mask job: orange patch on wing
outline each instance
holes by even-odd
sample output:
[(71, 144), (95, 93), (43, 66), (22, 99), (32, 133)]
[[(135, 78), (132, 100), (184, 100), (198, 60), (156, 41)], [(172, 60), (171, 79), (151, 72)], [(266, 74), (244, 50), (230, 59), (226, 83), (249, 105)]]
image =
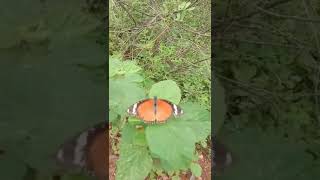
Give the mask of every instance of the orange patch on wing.
[(159, 99), (157, 102), (157, 108), (158, 106), (157, 111), (156, 118), (157, 122), (160, 122), (161, 123), (166, 121), (172, 114), (173, 110), (172, 111), (172, 106), (167, 102), (163, 100)]
[(154, 101), (153, 99), (151, 100), (147, 100), (139, 104), (137, 109), (138, 115), (139, 118), (148, 123), (151, 123), (155, 121), (154, 105)]

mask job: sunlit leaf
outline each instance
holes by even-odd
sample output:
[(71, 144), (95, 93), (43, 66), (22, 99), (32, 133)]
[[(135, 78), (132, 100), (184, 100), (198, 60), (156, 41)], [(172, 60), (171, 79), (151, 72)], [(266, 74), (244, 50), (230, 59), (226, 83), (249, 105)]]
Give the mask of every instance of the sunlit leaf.
[(157, 96), (157, 97), (162, 99), (166, 99), (176, 104), (177, 104), (180, 102), (181, 96), (181, 92), (179, 86), (174, 81), (170, 80), (166, 80), (157, 83), (152, 86), (149, 93), (149, 97)]

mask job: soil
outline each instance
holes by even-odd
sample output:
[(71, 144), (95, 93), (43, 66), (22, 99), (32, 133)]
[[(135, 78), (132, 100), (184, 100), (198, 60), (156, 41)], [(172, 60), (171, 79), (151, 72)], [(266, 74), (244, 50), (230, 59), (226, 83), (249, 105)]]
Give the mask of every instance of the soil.
[[(199, 154), (199, 158), (198, 162), (200, 165), (202, 169), (202, 173), (201, 177), (193, 177), (190, 179), (191, 175), (192, 175), (190, 171), (180, 173), (180, 179), (183, 180), (211, 180), (211, 157), (208, 152), (210, 151), (207, 149), (211, 147), (209, 142), (208, 144), (209, 144), (208, 148), (201, 148), (197, 148), (197, 150)], [(112, 143), (116, 142), (117, 144), (118, 142), (118, 136), (116, 139), (112, 138), (109, 134), (109, 180), (115, 180), (116, 168), (116, 161), (118, 160), (119, 156), (119, 155), (114, 152), (112, 148)], [(172, 179), (168, 176), (161, 175), (163, 176), (157, 176), (157, 180), (170, 180)], [(149, 178), (144, 179), (149, 180)]]
[(118, 159), (119, 158), (118, 155), (113, 154), (113, 153), (110, 143), (109, 144), (109, 180), (115, 180), (116, 166), (116, 162)]

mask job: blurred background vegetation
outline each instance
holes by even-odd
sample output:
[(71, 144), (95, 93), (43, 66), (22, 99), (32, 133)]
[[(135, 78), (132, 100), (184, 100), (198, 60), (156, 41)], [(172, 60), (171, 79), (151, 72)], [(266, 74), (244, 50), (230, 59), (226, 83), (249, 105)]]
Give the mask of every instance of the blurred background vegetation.
[(227, 110), (223, 127), (219, 133), (218, 138), (228, 145), (236, 159), (232, 167), (224, 172), (219, 179), (315, 179), (319, 176), (320, 130), (319, 102), (320, 54), (320, 17), (320, 2), (315, 0), (284, 0), (254, 1), (250, 0), (242, 1), (229, 0), (225, 1), (215, 1), (213, 9), (214, 17), (214, 28), (213, 47), (215, 54), (213, 60), (215, 76), (219, 79), (225, 89)]
[[(9, 180), (28, 180), (51, 179), (57, 168), (55, 154), (63, 143), (81, 131), (98, 123), (106, 120), (105, 114), (106, 108), (106, 63), (107, 57), (105, 47), (107, 43), (107, 34), (105, 27), (107, 13), (106, 2), (90, 0), (60, 2), (51, 0), (39, 1), (13, 1), (1, 1), (0, 9), (1, 19), (0, 35), (1, 39), (0, 46), (0, 78), (1, 82), (0, 95), (1, 102), (0, 123), (0, 179)], [(80, 179), (79, 177), (66, 175), (60, 179)], [(56, 175), (54, 179), (59, 179)]]
[(110, 24), (109, 33), (109, 53), (112, 55), (119, 55), (127, 60), (137, 60), (138, 64), (145, 70), (145, 78), (151, 81), (159, 81), (169, 79), (176, 81), (183, 91), (183, 100), (193, 100), (198, 102), (210, 109), (210, 85), (211, 73), (210, 69), (211, 43), (211, 32), (210, 1), (177, 1), (173, 0), (163, 1), (125, 1), (111, 0), (109, 3), (109, 20)]

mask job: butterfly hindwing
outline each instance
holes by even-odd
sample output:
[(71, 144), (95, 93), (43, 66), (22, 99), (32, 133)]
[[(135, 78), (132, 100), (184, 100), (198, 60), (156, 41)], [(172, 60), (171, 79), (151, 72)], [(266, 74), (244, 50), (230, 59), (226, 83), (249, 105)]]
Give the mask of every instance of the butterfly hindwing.
[(184, 113), (180, 106), (177, 105), (167, 100), (161, 99), (161, 100), (166, 102), (166, 103), (170, 104), (171, 107), (173, 111), (172, 114), (177, 117), (178, 116), (182, 115)]
[[(107, 159), (104, 152), (107, 152), (107, 139), (106, 134), (108, 123), (106, 122), (102, 122), (89, 129), (83, 131), (74, 137), (65, 142), (59, 149), (56, 154), (56, 158), (58, 162), (62, 167), (70, 169), (78, 168), (86, 170), (90, 174), (92, 174), (99, 177), (108, 173), (107, 169), (103, 172), (100, 168), (106, 167), (106, 163)], [(98, 148), (102, 151), (97, 151)]]

